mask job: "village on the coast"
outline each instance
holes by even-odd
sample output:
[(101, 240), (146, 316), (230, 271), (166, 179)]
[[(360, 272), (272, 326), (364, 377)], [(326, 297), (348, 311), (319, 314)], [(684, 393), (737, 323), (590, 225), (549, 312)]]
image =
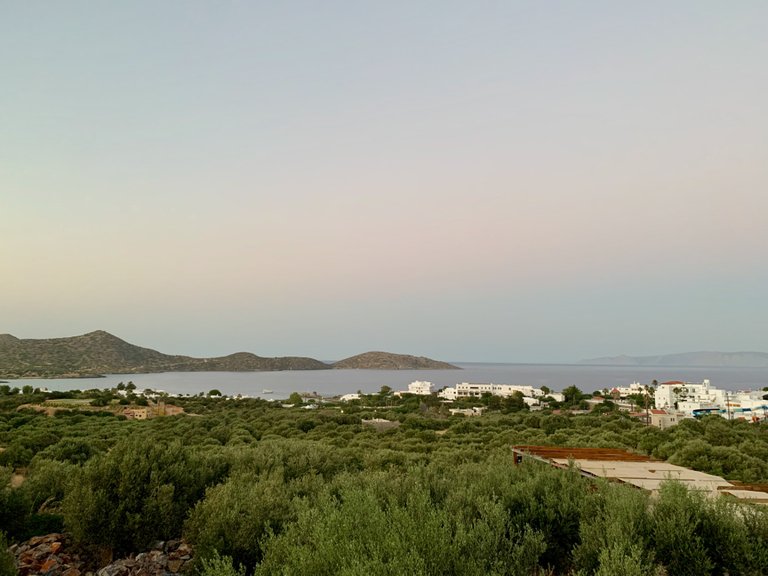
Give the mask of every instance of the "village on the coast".
[[(602, 389), (591, 394), (582, 394), (577, 404), (566, 402), (568, 389), (558, 392), (543, 386), (466, 382), (436, 389), (432, 382), (419, 380), (411, 382), (405, 390), (388, 390), (393, 397), (422, 396), (433, 396), (445, 404), (450, 415), (481, 416), (487, 411), (487, 400), (516, 399), (520, 406), (532, 411), (551, 410), (554, 414), (566, 410), (572, 414), (587, 413), (599, 407), (618, 409), (643, 422), (662, 429), (675, 425), (685, 419), (699, 418), (708, 415), (716, 415), (729, 420), (740, 420), (756, 423), (768, 420), (768, 389), (735, 391), (718, 388), (706, 379), (701, 382), (668, 381), (645, 384), (634, 382), (628, 385)], [(115, 393), (120, 398), (132, 397), (142, 399), (144, 405), (131, 404), (122, 408), (122, 414), (127, 418), (141, 420), (184, 413), (182, 409), (164, 400), (178, 396), (192, 396), (188, 394), (172, 394), (162, 390), (138, 389), (129, 382), (129, 390), (119, 386)], [(297, 393), (303, 408), (312, 409), (328, 403), (359, 403), (365, 401), (366, 394), (358, 392), (327, 398), (313, 392)], [(54, 411), (58, 409), (71, 407), (63, 401), (53, 400), (38, 408)], [(223, 398), (230, 400), (247, 399), (248, 395), (239, 394)], [(279, 401), (287, 407), (296, 405), (275, 397), (273, 401)], [(273, 390), (264, 390), (261, 396), (272, 398)], [(207, 395), (220, 396), (220, 392), (213, 390)]]
[[(700, 383), (678, 381), (644, 384), (637, 382), (621, 387), (606, 388), (583, 401), (583, 409), (575, 412), (587, 412), (608, 402), (655, 427), (664, 428), (674, 425), (686, 418), (697, 418), (711, 413), (730, 420), (745, 420), (751, 422), (762, 422), (768, 418), (767, 391), (731, 391), (714, 387), (707, 378)], [(538, 388), (528, 385), (519, 385), (463, 382), (434, 392), (432, 383), (427, 381), (413, 381), (405, 391), (395, 391), (395, 395), (436, 395), (448, 404), (461, 399), (481, 398), (486, 395), (507, 398), (518, 395), (530, 410), (542, 410), (565, 400), (564, 393), (549, 390), (546, 386)], [(481, 406), (469, 408), (451, 408), (449, 413), (470, 416), (481, 415), (485, 409)], [(361, 394), (348, 394), (340, 397), (342, 401), (360, 400)]]

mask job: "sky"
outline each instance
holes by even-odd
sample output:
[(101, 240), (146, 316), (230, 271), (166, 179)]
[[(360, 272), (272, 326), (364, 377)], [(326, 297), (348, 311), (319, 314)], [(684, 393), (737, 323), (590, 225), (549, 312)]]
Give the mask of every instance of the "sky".
[(767, 351), (768, 147), (768, 2), (691, 0), (634, 2), (564, 1), (197, 1), (66, 2), (7, 0), (0, 6), (0, 332), (27, 339), (71, 336), (101, 329), (139, 345), (170, 353), (211, 357), (245, 350), (264, 356), (303, 355), (329, 361), (376, 349), (468, 362), (571, 362), (600, 356), (658, 354), (700, 350)]

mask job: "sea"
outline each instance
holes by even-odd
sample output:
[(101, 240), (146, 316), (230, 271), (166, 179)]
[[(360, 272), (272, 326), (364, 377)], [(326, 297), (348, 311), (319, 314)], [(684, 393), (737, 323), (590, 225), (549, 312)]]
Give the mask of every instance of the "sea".
[(731, 391), (760, 390), (768, 386), (768, 368), (702, 367), (600, 366), (590, 365), (486, 363), (455, 363), (459, 370), (328, 370), (261, 372), (176, 372), (141, 374), (111, 374), (102, 378), (84, 379), (21, 379), (8, 381), (10, 385), (20, 387), (26, 385), (60, 391), (114, 388), (119, 383), (133, 382), (140, 389), (160, 390), (177, 395), (194, 395), (216, 390), (227, 396), (243, 396), (277, 400), (287, 398), (292, 392), (317, 394), (326, 398), (355, 392), (374, 393), (386, 386), (394, 390), (406, 390), (410, 382), (417, 380), (433, 382), (433, 391), (462, 382), (526, 385), (537, 387), (546, 386), (555, 392), (573, 385), (587, 393), (617, 386), (626, 386), (634, 382), (649, 384), (655, 379), (659, 382), (675, 380), (686, 382), (700, 382), (708, 378), (713, 386)]

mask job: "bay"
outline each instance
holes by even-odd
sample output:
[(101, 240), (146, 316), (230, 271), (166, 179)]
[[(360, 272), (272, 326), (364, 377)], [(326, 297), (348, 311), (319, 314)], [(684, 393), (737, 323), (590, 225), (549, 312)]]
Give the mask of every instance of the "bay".
[(768, 368), (700, 367), (602, 366), (553, 364), (455, 363), (462, 370), (333, 370), (265, 372), (175, 372), (144, 374), (115, 374), (95, 379), (22, 379), (9, 381), (9, 385), (20, 387), (28, 385), (62, 391), (75, 389), (108, 388), (131, 381), (138, 387), (165, 391), (172, 394), (197, 394), (215, 389), (226, 395), (240, 395), (270, 399), (285, 399), (293, 392), (313, 392), (326, 397), (356, 392), (370, 393), (377, 392), (385, 385), (395, 390), (405, 390), (411, 381), (426, 380), (434, 383), (433, 390), (463, 382), (528, 385), (536, 387), (547, 386), (554, 391), (561, 391), (572, 384), (586, 392), (627, 385), (636, 381), (647, 384), (655, 379), (661, 382), (672, 380), (695, 382), (709, 379), (713, 386), (733, 391), (761, 389), (768, 385)]

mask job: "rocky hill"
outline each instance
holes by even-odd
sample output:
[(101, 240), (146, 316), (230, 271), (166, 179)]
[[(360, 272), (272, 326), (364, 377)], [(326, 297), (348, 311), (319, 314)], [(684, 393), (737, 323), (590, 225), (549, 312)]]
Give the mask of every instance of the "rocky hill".
[(460, 369), (458, 367), (445, 362), (433, 360), (429, 358), (383, 352), (371, 351), (344, 359), (333, 364), (333, 369), (377, 369), (384, 370), (451, 369)]
[(104, 331), (96, 331), (80, 336), (49, 339), (20, 339), (8, 334), (0, 335), (0, 378), (42, 377), (47, 378), (96, 376), (109, 373), (123, 374), (180, 371), (252, 371), (329, 369), (330, 365), (311, 358), (295, 357), (266, 358), (245, 352), (214, 358), (196, 358), (187, 356), (167, 355), (154, 350), (133, 345)]
[(758, 352), (726, 352), (703, 351), (699, 352), (693, 352), (652, 356), (629, 356), (625, 355), (582, 360), (580, 364), (626, 366), (676, 366), (699, 367), (768, 367), (768, 353)]

